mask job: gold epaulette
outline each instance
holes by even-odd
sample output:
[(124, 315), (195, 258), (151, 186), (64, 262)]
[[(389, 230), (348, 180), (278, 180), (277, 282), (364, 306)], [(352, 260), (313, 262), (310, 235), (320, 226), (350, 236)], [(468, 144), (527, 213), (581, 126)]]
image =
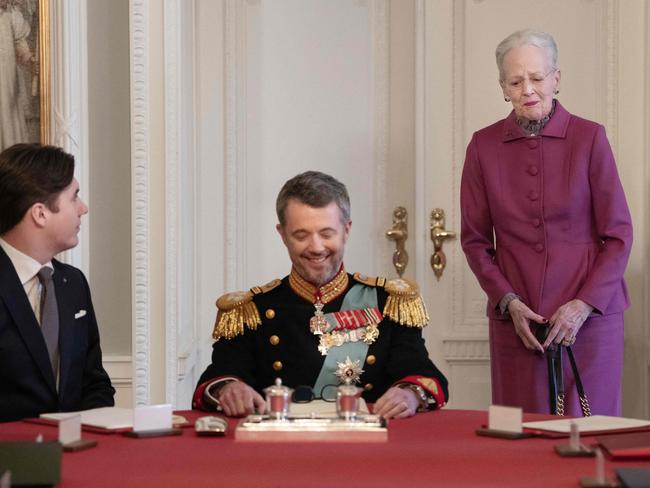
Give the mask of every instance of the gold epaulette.
[(387, 291), (388, 296), (383, 313), (397, 323), (410, 327), (415, 327), (422, 328), (427, 325), (429, 319), (424, 302), (420, 294), (418, 285), (414, 282), (400, 278), (387, 280), (383, 288)]
[(212, 336), (217, 341), (222, 338), (231, 339), (244, 333), (244, 326), (255, 331), (262, 322), (257, 307), (253, 301), (254, 295), (267, 292), (275, 288), (281, 284), (281, 280), (277, 279), (262, 286), (256, 286), (247, 291), (229, 293), (222, 296), (216, 301), (218, 312)]
[(281, 280), (279, 279), (275, 279), (264, 285), (251, 288), (251, 292), (255, 295), (262, 293), (266, 293), (272, 290), (281, 284)]
[(369, 277), (361, 274), (357, 272), (358, 273), (354, 273), (353, 278), (357, 281), (365, 285), (373, 287), (382, 287), (386, 284), (386, 279), (382, 277)]

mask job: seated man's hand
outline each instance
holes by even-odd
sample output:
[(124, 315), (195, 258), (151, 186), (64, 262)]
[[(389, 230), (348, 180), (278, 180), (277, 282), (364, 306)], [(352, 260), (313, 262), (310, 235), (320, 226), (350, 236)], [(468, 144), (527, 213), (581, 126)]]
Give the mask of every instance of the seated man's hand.
[(264, 413), (266, 405), (264, 400), (252, 387), (241, 381), (233, 381), (220, 388), (217, 398), (222, 409), (227, 416), (243, 416), (255, 413)]
[(382, 416), (387, 419), (392, 418), (404, 418), (412, 416), (416, 413), (419, 406), (419, 401), (415, 394), (412, 390), (398, 387), (392, 387), (387, 390), (385, 394), (380, 397), (374, 405), (373, 413)]

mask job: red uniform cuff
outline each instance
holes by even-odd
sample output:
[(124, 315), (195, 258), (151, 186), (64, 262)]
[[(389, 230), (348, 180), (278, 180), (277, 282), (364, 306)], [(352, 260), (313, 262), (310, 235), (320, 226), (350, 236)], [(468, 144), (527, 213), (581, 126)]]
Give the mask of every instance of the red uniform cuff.
[(412, 376), (408, 376), (396, 382), (396, 384), (405, 383), (413, 384), (421, 387), (429, 396), (435, 400), (437, 409), (445, 406), (445, 400), (444, 393), (438, 381), (434, 378), (416, 375)]
[(233, 376), (228, 375), (213, 378), (198, 385), (194, 393), (192, 403), (192, 408), (201, 410), (210, 411), (217, 410), (217, 405), (213, 405), (208, 401), (206, 401), (206, 388), (223, 381), (242, 381), (238, 378)]

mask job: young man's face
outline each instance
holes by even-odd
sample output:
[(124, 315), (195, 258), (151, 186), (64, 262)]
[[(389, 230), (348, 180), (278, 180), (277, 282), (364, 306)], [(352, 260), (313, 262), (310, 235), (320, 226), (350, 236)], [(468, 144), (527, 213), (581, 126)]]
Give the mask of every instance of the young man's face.
[(88, 207), (79, 196), (79, 183), (74, 177), (69, 186), (60, 193), (55, 203), (54, 207), (59, 209), (55, 212), (48, 209), (49, 215), (47, 226), (47, 234), (50, 240), (51, 245), (56, 254), (74, 247), (79, 243), (78, 234), (80, 229), (81, 217), (88, 212)]
[(351, 221), (343, 222), (340, 210), (335, 201), (322, 208), (314, 208), (292, 198), (285, 209), (285, 225), (278, 224), (277, 229), (287, 247), (293, 266), (300, 276), (315, 286), (321, 286), (331, 280), (339, 270), (343, 262), (344, 248), (348, 238), (351, 225)]

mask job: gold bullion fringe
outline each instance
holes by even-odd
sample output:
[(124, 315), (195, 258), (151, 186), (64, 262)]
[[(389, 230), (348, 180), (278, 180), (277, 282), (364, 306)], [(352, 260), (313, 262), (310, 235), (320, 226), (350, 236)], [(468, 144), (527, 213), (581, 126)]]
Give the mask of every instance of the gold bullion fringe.
[(425, 305), (420, 295), (412, 296), (398, 296), (389, 294), (384, 309), (383, 314), (401, 325), (422, 328), (427, 325), (429, 318)]
[(231, 339), (244, 333), (244, 325), (252, 330), (256, 330), (258, 326), (262, 323), (258, 310), (254, 302), (251, 301), (245, 304), (241, 304), (230, 310), (219, 310), (216, 320), (214, 330), (212, 336), (217, 341), (222, 338)]

